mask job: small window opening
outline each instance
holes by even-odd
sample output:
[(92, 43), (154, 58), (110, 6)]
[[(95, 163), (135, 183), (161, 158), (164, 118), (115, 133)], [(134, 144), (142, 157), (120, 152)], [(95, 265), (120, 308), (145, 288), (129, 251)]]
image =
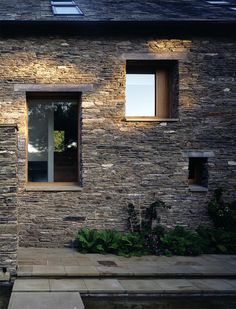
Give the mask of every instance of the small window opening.
[(62, 1), (58, 0), (60, 1), (51, 1), (52, 8), (54, 16), (55, 15), (81, 15), (83, 14), (81, 10), (79, 8), (75, 3), (74, 1), (65, 1), (67, 0)]
[(208, 184), (208, 175), (207, 162), (208, 162), (207, 158), (202, 158), (190, 157), (189, 160), (189, 175), (188, 177), (189, 185), (193, 185), (205, 187), (207, 188)]
[(126, 118), (130, 119), (135, 118), (143, 119), (148, 118), (160, 119), (177, 118), (177, 107), (178, 69), (177, 71), (178, 63), (175, 61), (142, 61), (128, 60), (126, 67)]

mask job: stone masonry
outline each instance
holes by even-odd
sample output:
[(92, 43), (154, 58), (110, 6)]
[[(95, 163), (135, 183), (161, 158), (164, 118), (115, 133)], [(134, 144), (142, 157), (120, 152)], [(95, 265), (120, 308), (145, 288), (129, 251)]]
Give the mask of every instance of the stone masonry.
[(6, 268), (6, 271), (15, 272), (16, 268), (18, 238), (17, 225), (17, 140), (16, 125), (0, 125), (0, 272)]
[[(1, 52), (0, 57), (1, 69), (0, 102), (0, 124), (16, 123), (19, 129), (18, 136), (18, 167), (19, 189), (18, 196), (19, 230), (20, 246), (54, 247), (68, 245), (80, 227), (126, 229), (127, 205), (131, 202), (139, 208), (144, 208), (157, 199), (163, 200), (171, 209), (162, 214), (162, 221), (168, 228), (177, 224), (195, 228), (200, 224), (209, 223), (206, 211), (206, 205), (216, 188), (223, 187), (226, 200), (236, 199), (235, 190), (236, 186), (235, 107), (236, 98), (235, 85), (235, 55), (236, 45), (233, 40), (220, 38), (170, 39), (159, 39), (151, 36), (146, 38), (97, 37), (88, 39), (82, 36), (66, 37), (41, 36), (36, 38), (24, 37), (20, 39), (8, 37), (0, 39)], [(48, 83), (53, 90), (53, 85), (87, 85), (81, 93), (81, 188), (77, 191), (64, 191), (50, 190), (30, 191), (26, 184), (27, 120), (27, 92), (18, 84), (44, 85)], [(132, 53), (133, 59), (174, 59), (178, 61), (179, 83), (175, 94), (178, 98), (178, 120), (170, 122), (133, 122), (125, 120), (125, 83), (126, 61)], [(188, 185), (188, 157), (183, 153), (191, 151), (203, 153), (210, 152), (214, 154), (208, 158), (208, 190), (204, 192), (191, 192)], [(15, 191), (7, 193), (13, 204), (12, 214), (8, 215), (13, 229), (16, 227)], [(12, 130), (11, 139), (14, 135), (13, 129), (1, 129), (1, 144), (6, 140), (14, 148), (14, 143), (9, 141), (9, 135), (5, 131)], [(3, 179), (13, 187), (16, 183), (15, 174), (9, 169), (10, 176), (4, 174)]]

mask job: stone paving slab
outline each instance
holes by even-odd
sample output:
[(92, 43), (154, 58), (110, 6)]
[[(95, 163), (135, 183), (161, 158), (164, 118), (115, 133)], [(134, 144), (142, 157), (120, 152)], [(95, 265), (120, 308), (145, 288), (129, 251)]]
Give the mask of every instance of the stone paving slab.
[[(77, 260), (79, 265), (82, 266), (99, 266), (100, 264), (98, 262), (94, 261), (87, 257), (78, 257)], [(67, 265), (70, 266), (68, 265), (72, 266), (70, 261)]]
[(26, 258), (27, 259), (18, 260), (18, 263), (21, 265), (47, 265), (47, 260), (46, 258), (42, 259)]
[(158, 274), (161, 275), (165, 274), (168, 276), (174, 273), (175, 274), (195, 273), (191, 267), (182, 267), (184, 266), (178, 267), (180, 266), (165, 265), (157, 263), (154, 265), (150, 265), (148, 262), (146, 265), (143, 263), (140, 265), (141, 264), (137, 265), (138, 264), (133, 265), (129, 265), (128, 268), (135, 276), (141, 275), (144, 276), (154, 276)]
[(64, 266), (60, 265), (61, 266), (45, 265), (47, 266), (41, 265), (33, 265), (33, 271), (32, 275), (35, 276), (66, 276), (66, 271)]
[(79, 293), (77, 292), (20, 292), (12, 292), (9, 304), (8, 309), (66, 309), (85, 309)]
[(99, 275), (99, 272), (95, 266), (65, 266), (65, 271), (67, 276), (84, 276), (82, 275), (91, 276), (95, 276)]
[(231, 273), (233, 268), (228, 265), (222, 265), (223, 262), (216, 265), (212, 265), (214, 266), (208, 265), (192, 266), (191, 269), (195, 272), (200, 273), (198, 274), (203, 274), (207, 273), (210, 274), (223, 275), (221, 274), (226, 275)]
[[(67, 257), (63, 258), (63, 257), (58, 261), (54, 260), (55, 265), (62, 265), (73, 266), (77, 266), (81, 265), (81, 258), (77, 257), (79, 258), (71, 257)], [(49, 263), (54, 262), (52, 261), (48, 260), (48, 265), (50, 265)], [(88, 265), (87, 263), (86, 265)], [(91, 263), (90, 265), (92, 265)]]
[(30, 292), (28, 291), (37, 292), (41, 292), (45, 291), (49, 292), (50, 291), (49, 280), (47, 279), (24, 279), (26, 280), (16, 279), (13, 286), (13, 292), (26, 292), (24, 291)]
[(100, 276), (133, 276), (135, 271), (134, 270), (127, 267), (111, 267), (101, 266), (97, 266), (96, 268)]
[(125, 291), (121, 284), (120, 283), (117, 279), (85, 279), (84, 281), (89, 293), (124, 293)]
[(202, 293), (204, 291), (214, 291), (212, 290), (219, 291), (234, 291), (236, 294), (236, 280), (232, 280), (228, 279), (229, 280), (220, 279), (222, 280), (216, 279), (206, 279), (192, 280), (190, 279), (189, 281), (194, 284), (201, 289)]
[(83, 279), (50, 279), (49, 282), (50, 287), (50, 291), (56, 292), (61, 291), (59, 292), (66, 291), (76, 291), (86, 293), (88, 292), (88, 288), (87, 288)]
[(155, 293), (161, 290), (162, 290), (157, 280), (153, 280), (143, 279), (144, 280), (131, 279), (127, 280), (121, 279), (119, 281), (122, 286), (126, 292), (131, 294), (134, 293), (145, 293), (147, 294), (152, 293), (150, 294)]
[(20, 277), (31, 277), (33, 274), (33, 266), (31, 265), (21, 265), (18, 267), (17, 274)]
[(163, 291), (163, 292), (174, 293), (187, 293), (185, 292), (192, 293), (199, 292), (199, 288), (193, 283), (195, 282), (190, 282), (189, 280), (183, 279), (161, 279), (163, 280), (159, 280), (158, 283)]
[(184, 294), (189, 295), (207, 295), (211, 294), (216, 295), (236, 295), (236, 279), (188, 279), (112, 279), (96, 278), (98, 279), (16, 279), (13, 288), (13, 293), (56, 292), (79, 292), (84, 295), (97, 294), (127, 294), (138, 295), (142, 294), (166, 295), (180, 295)]

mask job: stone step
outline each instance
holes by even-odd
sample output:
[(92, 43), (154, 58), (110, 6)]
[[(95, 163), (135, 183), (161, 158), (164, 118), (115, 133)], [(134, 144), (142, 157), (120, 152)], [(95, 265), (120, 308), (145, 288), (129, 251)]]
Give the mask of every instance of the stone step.
[(8, 309), (63, 309), (84, 309), (84, 305), (80, 296), (79, 292), (12, 292), (9, 304)]
[(52, 265), (26, 265), (18, 267), (17, 278), (88, 278), (92, 278), (96, 277), (103, 278), (119, 278), (123, 277), (128, 278), (158, 278), (162, 279), (166, 278), (171, 279), (180, 278), (191, 279), (197, 278), (201, 279), (206, 278), (215, 278), (236, 279), (236, 274), (235, 269), (231, 268), (207, 267), (203, 267), (199, 266), (193, 267), (171, 266), (163, 268), (155, 264), (151, 265), (147, 264), (147, 265), (127, 267), (117, 266), (118, 267), (94, 266), (74, 266)]
[(114, 295), (144, 294), (148, 295), (152, 294), (157, 295), (180, 295), (184, 294), (189, 295), (236, 295), (236, 280), (232, 279), (151, 279), (102, 279), (97, 278), (93, 279), (16, 279), (13, 288), (13, 293), (34, 293), (43, 292), (47, 293), (64, 292), (77, 292), (83, 295), (106, 294), (110, 295), (116, 294)]

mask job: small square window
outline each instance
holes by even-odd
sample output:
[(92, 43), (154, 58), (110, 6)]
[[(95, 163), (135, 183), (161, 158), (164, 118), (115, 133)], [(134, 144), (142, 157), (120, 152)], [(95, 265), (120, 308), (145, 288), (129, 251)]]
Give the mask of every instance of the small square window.
[(177, 61), (128, 61), (126, 68), (126, 117), (128, 120), (133, 118), (160, 119), (176, 118), (177, 114)]
[(188, 181), (190, 186), (198, 186), (207, 188), (208, 184), (208, 168), (207, 166), (208, 160), (207, 158), (195, 157), (190, 157), (189, 160), (189, 172)]

